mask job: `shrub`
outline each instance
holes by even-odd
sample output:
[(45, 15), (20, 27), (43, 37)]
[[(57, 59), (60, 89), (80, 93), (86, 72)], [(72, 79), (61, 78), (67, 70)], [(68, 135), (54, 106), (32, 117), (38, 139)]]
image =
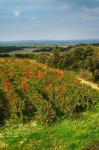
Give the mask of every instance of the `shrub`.
[(6, 120), (10, 117), (10, 105), (8, 100), (4, 91), (0, 88), (0, 125), (4, 124)]
[(85, 79), (86, 80), (93, 80), (93, 76), (91, 72), (87, 70), (81, 70), (80, 73), (81, 78)]
[(99, 81), (99, 70), (98, 69), (94, 71), (94, 81)]

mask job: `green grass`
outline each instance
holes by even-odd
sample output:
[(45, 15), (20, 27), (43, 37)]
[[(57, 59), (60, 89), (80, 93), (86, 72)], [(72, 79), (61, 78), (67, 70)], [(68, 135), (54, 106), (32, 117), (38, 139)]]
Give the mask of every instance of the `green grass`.
[(40, 125), (34, 121), (24, 125), (22, 124), (17, 125), (13, 124), (7, 124), (5, 128), (1, 128), (0, 131), (0, 135), (1, 147), (4, 146), (4, 149), (9, 150), (55, 150), (82, 150), (94, 145), (98, 143), (99, 141), (99, 131), (98, 124), (99, 112), (98, 108), (99, 108), (98, 106), (92, 110), (86, 112), (82, 114), (81, 115), (79, 119), (65, 119), (60, 122), (59, 122), (54, 125), (49, 127), (45, 126), (45, 127)]

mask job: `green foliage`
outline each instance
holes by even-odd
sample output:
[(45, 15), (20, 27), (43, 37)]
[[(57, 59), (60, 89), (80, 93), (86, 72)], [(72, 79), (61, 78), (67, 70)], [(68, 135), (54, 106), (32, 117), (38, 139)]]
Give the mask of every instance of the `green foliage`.
[(19, 50), (23, 50), (25, 48), (23, 47), (11, 46), (0, 46), (0, 53), (7, 53), (13, 51)]
[(63, 60), (66, 62), (63, 62), (64, 67), (63, 65), (62, 67), (61, 60), (60, 61), (61, 66), (62, 68), (66, 68), (67, 67), (69, 69), (74, 69), (72, 70), (79, 69), (83, 69), (84, 68), (84, 64), (88, 57), (93, 55), (94, 51), (94, 49), (92, 47), (88, 46), (78, 46), (73, 48), (64, 55), (63, 56), (61, 59), (63, 59), (62, 62)]
[(15, 57), (20, 58), (26, 58), (33, 59), (37, 59), (38, 58), (37, 55), (33, 54), (15, 54)]
[(54, 67), (58, 67), (59, 60), (60, 56), (60, 49), (57, 47), (55, 47), (52, 51), (53, 57), (53, 61), (52, 59), (53, 63), (52, 61)]
[(99, 52), (97, 49), (92, 56), (88, 57), (88, 58), (85, 63), (85, 67), (91, 71), (93, 73), (94, 81), (98, 81), (99, 79)]
[(5, 129), (0, 129), (0, 147), (1, 147), (6, 150), (21, 150), (19, 149), (26, 150), (31, 150), (29, 149), (38, 150), (42, 149), (47, 150), (82, 150), (93, 149), (98, 150), (99, 148), (99, 134), (98, 129), (99, 131), (98, 124), (99, 112), (99, 108), (98, 105), (96, 109), (94, 106), (93, 110), (88, 111), (82, 114), (82, 117), (78, 119), (72, 120), (74, 119), (69, 119), (61, 120), (63, 121), (57, 123), (53, 126), (49, 127), (40, 126), (36, 121), (33, 121), (25, 125), (21, 124), (17, 126), (14, 123), (11, 127), (11, 125), (7, 126), (6, 124)]
[(6, 96), (6, 94), (2, 89), (0, 86), (0, 125), (4, 124), (6, 120), (10, 117), (10, 105), (8, 100)]
[(53, 60), (51, 53), (42, 53), (38, 55), (37, 60), (39, 62), (45, 64), (50, 64), (51, 67), (53, 65), (52, 58)]
[(61, 69), (72, 70), (77, 71), (77, 72), (81, 70), (85, 70), (85, 69), (92, 73), (93, 74), (93, 78), (91, 78), (95, 81), (99, 81), (99, 50), (98, 48), (94, 46), (78, 45), (79, 46), (75, 46), (69, 50), (63, 53), (61, 52), (60, 54), (60, 51), (58, 47), (54, 48), (52, 52), (52, 54), (50, 54), (50, 58), (49, 56), (48, 58), (46, 53), (43, 53), (43, 55), (39, 56), (39, 62), (44, 63), (45, 63), (50, 66), (57, 67)]

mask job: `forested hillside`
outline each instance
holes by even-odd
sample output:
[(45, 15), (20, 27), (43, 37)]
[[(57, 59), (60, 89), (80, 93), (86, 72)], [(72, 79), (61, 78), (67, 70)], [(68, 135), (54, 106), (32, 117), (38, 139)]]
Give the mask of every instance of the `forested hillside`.
[(90, 77), (92, 81), (97, 81), (98, 83), (99, 79), (99, 48), (98, 46), (78, 45), (79, 46), (75, 46), (69, 50), (63, 53), (61, 53), (60, 49), (58, 47), (54, 48), (51, 54), (41, 53), (43, 54), (39, 55), (38, 60), (39, 61), (43, 63), (45, 63), (49, 65), (50, 66), (57, 67), (64, 70), (64, 69), (67, 70), (72, 70), (77, 72), (81, 72), (84, 73), (85, 78), (89, 78), (90, 80)]

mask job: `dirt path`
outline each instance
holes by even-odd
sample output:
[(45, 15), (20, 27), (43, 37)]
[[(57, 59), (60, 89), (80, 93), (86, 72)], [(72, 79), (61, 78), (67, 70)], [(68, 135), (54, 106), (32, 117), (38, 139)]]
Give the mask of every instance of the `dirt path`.
[(87, 81), (79, 77), (76, 78), (80, 81), (81, 81), (82, 84), (85, 84), (91, 87), (96, 90), (99, 90), (99, 89), (98, 85), (93, 83), (89, 81)]

